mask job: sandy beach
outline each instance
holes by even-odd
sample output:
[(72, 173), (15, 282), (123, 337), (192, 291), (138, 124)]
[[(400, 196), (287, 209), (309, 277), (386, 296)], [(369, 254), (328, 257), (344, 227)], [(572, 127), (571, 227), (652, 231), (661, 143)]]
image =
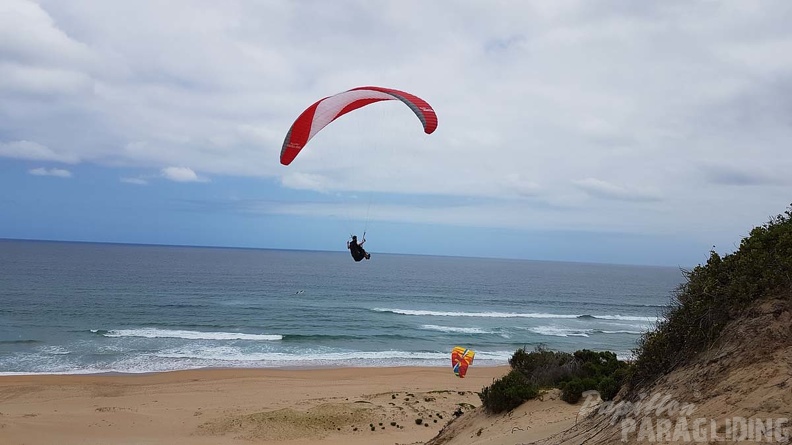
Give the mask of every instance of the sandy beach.
[(448, 368), (357, 368), (294, 370), (236, 369), (199, 370), (139, 375), (0, 376), (0, 444), (31, 444), (246, 444), (253, 443), (286, 444), (404, 444), (421, 443), (434, 437), (459, 409), (467, 413), (481, 404), (476, 392), (507, 372), (505, 367), (483, 367), (472, 369), (464, 379), (456, 378)]

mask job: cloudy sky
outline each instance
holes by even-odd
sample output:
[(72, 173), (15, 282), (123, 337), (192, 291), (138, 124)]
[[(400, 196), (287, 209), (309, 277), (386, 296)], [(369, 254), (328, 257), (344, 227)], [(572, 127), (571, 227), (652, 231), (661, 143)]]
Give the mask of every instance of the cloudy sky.
[[(710, 249), (730, 253), (752, 227), (787, 209), (792, 197), (792, 1), (414, 1), (316, 0), (292, 1), (0, 0), (0, 238), (341, 250), (348, 235), (366, 230), (370, 251), (688, 266), (704, 262)], [(280, 147), (292, 122), (308, 105), (321, 98), (361, 85), (376, 85), (406, 90), (428, 101), (438, 114), (438, 130), (427, 136), (410, 110), (399, 102), (377, 103), (343, 117), (318, 134), (289, 167), (279, 164)]]

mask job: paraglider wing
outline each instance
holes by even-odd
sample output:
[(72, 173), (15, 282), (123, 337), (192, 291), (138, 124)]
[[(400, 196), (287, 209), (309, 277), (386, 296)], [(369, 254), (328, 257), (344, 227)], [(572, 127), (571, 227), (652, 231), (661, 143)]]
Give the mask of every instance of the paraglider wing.
[(289, 165), (312, 137), (329, 124), (341, 116), (362, 107), (378, 102), (388, 100), (399, 100), (406, 104), (416, 115), (422, 123), (425, 133), (430, 134), (435, 131), (437, 124), (437, 117), (431, 106), (421, 98), (405, 92), (393, 89), (371, 86), (365, 86), (352, 89), (320, 100), (308, 107), (293, 123), (284, 140), (280, 157), (280, 162), (284, 165)]
[(464, 378), (468, 368), (472, 364), (475, 354), (475, 352), (469, 349), (457, 346), (452, 349), (451, 358), (452, 367), (455, 374), (460, 378)]

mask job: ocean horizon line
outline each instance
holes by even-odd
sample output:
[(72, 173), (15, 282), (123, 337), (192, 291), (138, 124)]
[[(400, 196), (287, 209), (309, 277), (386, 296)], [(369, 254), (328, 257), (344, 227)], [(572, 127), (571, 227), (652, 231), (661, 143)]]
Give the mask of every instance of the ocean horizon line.
[[(177, 244), (110, 241), (80, 240), (52, 239), (20, 238), (12, 238), (0, 237), (0, 242), (18, 242), (51, 243), (127, 246), (183, 248), (241, 250), (287, 252), (316, 253), (335, 253), (346, 254), (348, 250), (298, 249), (290, 249), (270, 247), (237, 246), (225, 245)], [(420, 253), (375, 251), (378, 255), (401, 256), (411, 256), (431, 258), (441, 258), (485, 260), (545, 263), (590, 265), (599, 266), (614, 266), (644, 268), (658, 268), (665, 269), (672, 268), (684, 270), (693, 266), (675, 266), (655, 264), (639, 264), (602, 262), (571, 260), (538, 259), (509, 257), (494, 257), (459, 255), (426, 254)]]

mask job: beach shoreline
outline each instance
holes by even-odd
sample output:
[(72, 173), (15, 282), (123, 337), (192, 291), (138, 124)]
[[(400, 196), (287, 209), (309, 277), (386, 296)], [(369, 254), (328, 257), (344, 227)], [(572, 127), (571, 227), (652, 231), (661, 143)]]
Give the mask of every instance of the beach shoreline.
[(507, 367), (472, 367), (465, 379), (456, 378), (449, 367), (431, 367), (284, 369), (254, 368), (215, 368), (136, 374), (0, 375), (0, 444), (52, 444), (167, 443), (171, 444), (304, 443), (352, 444), (359, 443), (421, 443), (435, 436), (455, 413), (469, 411), (480, 404), (477, 392), (508, 372)]
[[(7, 377), (41, 377), (82, 376), (113, 377), (138, 376), (190, 372), (234, 372), (238, 371), (244, 373), (248, 371), (322, 371), (338, 369), (388, 369), (392, 368), (403, 369), (451, 369), (450, 367), (442, 366), (420, 365), (386, 366), (349, 366), (327, 365), (315, 365), (305, 366), (297, 365), (295, 366), (240, 367), (232, 366), (213, 366), (155, 371), (132, 372), (116, 371), (84, 372), (6, 372), (0, 372), (0, 379)], [(479, 368), (505, 368), (509, 366), (506, 362), (488, 363), (482, 361), (482, 363), (477, 362), (475, 366)]]

